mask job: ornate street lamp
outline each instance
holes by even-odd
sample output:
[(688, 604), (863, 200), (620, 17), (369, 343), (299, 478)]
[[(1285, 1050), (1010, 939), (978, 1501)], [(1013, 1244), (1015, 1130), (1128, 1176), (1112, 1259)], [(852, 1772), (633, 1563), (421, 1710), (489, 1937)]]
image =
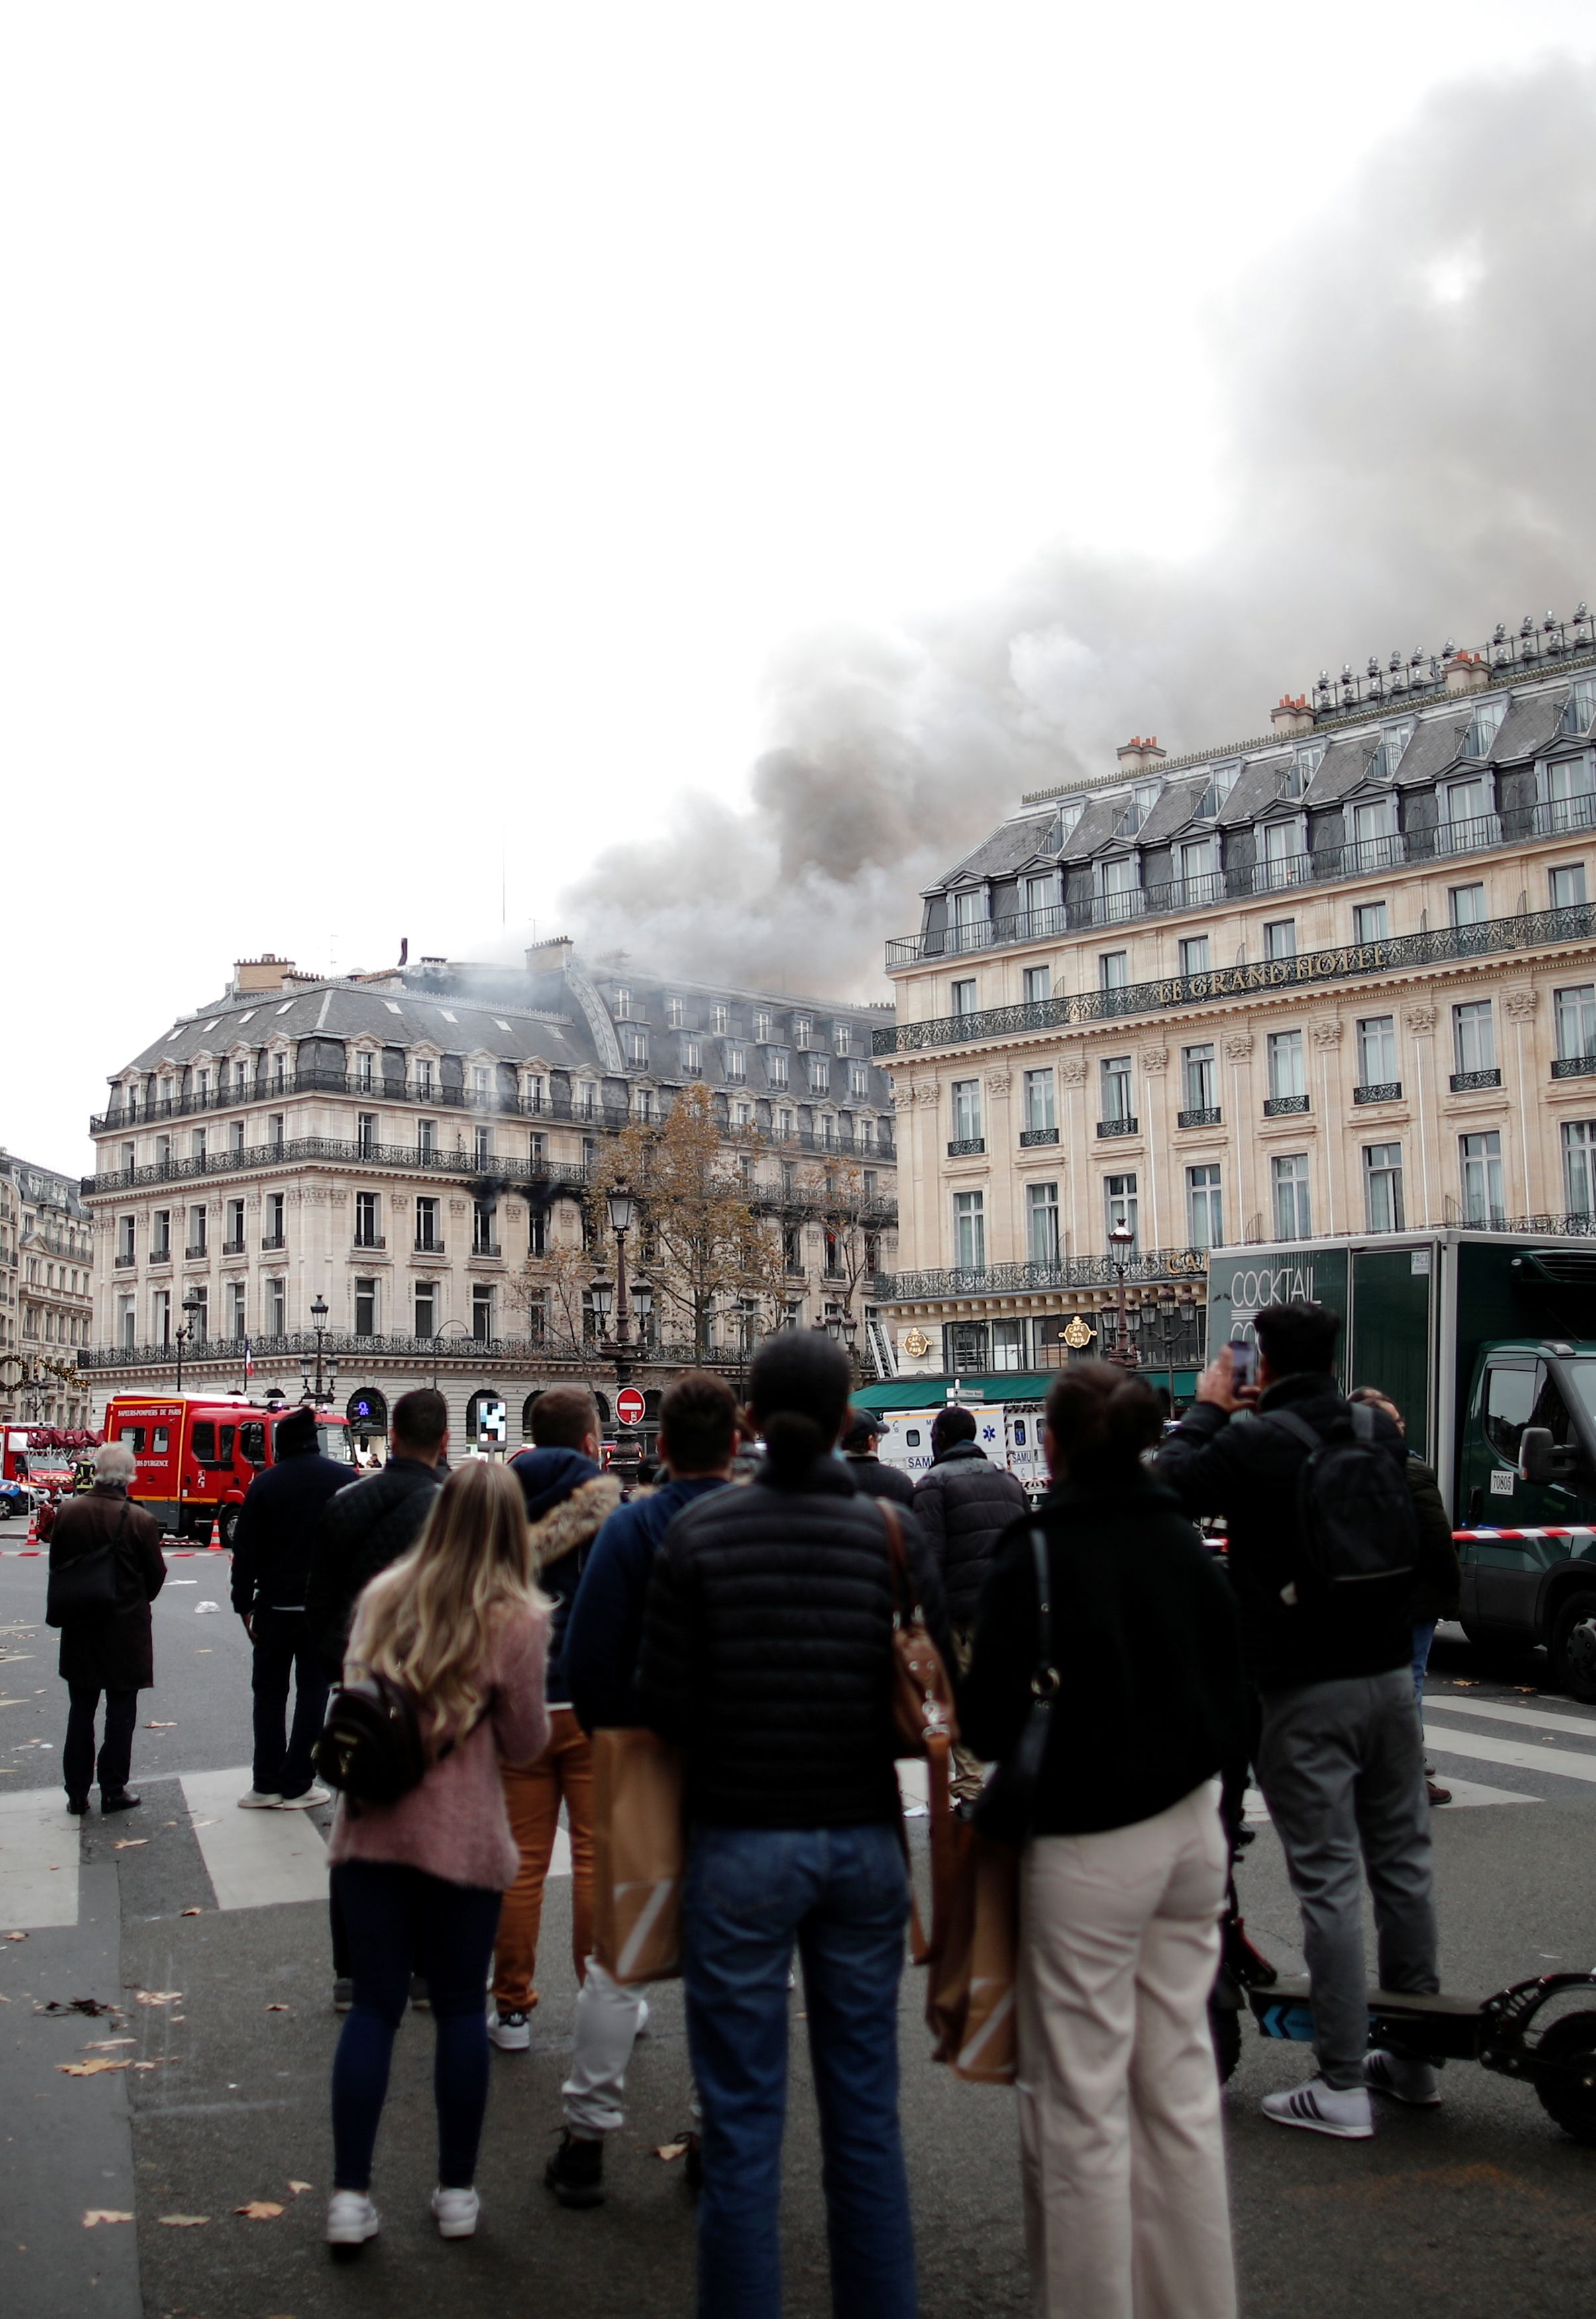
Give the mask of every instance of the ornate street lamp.
[(189, 1319), (175, 1331), (174, 1337), (176, 1349), (176, 1393), (181, 1394), (184, 1348), (194, 1334), (194, 1318), (203, 1308), (198, 1298), (191, 1296), (185, 1300), (181, 1309)]
[(323, 1296), (318, 1294), (311, 1305), (311, 1314), (316, 1340), (316, 1362), (314, 1396), (315, 1405), (319, 1410), (323, 1404), (323, 1375), (322, 1345), (329, 1309)]
[(452, 1330), (458, 1330), (464, 1334), (470, 1334), (467, 1324), (462, 1321), (456, 1320), (443, 1323), (433, 1334), (431, 1340), (432, 1348), (432, 1386), (437, 1390), (438, 1376), (438, 1347), (441, 1340)]
[(1128, 1221), (1123, 1218), (1110, 1228), (1108, 1235), (1117, 1283), (1117, 1334), (1114, 1358), (1128, 1367), (1138, 1366), (1138, 1351), (1128, 1343), (1128, 1318), (1125, 1286), (1129, 1259), (1134, 1246), (1135, 1233)]
[(610, 1311), (610, 1291), (608, 1282), (596, 1279), (591, 1289), (594, 1310), (602, 1331), (600, 1350), (615, 1367), (618, 1385), (624, 1386), (630, 1378), (634, 1351), (626, 1268), (626, 1242), (636, 1219), (636, 1199), (628, 1187), (616, 1186), (606, 1195), (609, 1221), (616, 1243), (616, 1281), (614, 1294), (615, 1331), (611, 1337), (607, 1325)]

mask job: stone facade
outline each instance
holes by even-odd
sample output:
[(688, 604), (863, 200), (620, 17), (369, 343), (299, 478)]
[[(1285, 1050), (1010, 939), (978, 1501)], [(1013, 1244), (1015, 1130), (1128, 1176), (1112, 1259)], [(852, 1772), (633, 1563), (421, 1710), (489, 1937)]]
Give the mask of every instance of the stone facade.
[(94, 1310), (94, 1223), (75, 1178), (0, 1153), (0, 1245), (7, 1251), (0, 1257), (0, 1410), (24, 1421), (65, 1430), (86, 1428), (91, 1422), (89, 1388), (78, 1368), (79, 1353), (93, 1342)]

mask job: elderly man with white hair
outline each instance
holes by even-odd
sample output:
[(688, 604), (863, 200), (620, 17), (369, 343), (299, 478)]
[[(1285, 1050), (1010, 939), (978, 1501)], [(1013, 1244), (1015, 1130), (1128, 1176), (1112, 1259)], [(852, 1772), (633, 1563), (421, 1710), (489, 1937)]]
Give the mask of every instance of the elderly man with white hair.
[[(151, 1602), (166, 1579), (159, 1524), (127, 1496), (136, 1471), (133, 1452), (119, 1440), (95, 1451), (94, 1489), (63, 1502), (50, 1539), (49, 1622), (60, 1628), (59, 1676), (69, 1685), (69, 1714), (61, 1764), (70, 1813), (84, 1814), (97, 1773), (103, 1813), (136, 1808), (141, 1800), (128, 1788), (139, 1691), (153, 1685)], [(104, 1734), (95, 1760), (95, 1726), (102, 1692), (105, 1697)]]

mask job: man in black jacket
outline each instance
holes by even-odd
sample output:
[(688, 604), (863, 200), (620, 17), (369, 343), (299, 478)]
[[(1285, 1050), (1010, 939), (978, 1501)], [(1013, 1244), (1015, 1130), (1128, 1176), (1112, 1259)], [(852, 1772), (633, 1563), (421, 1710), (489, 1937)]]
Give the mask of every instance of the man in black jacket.
[[(1263, 1699), (1257, 1770), (1302, 1910), (1321, 2076), (1303, 2087), (1266, 2098), (1264, 2110), (1272, 2120), (1348, 2139), (1372, 2134), (1369, 2088), (1418, 2107), (1439, 2102), (1434, 2068), (1389, 2052), (1369, 2053), (1358, 1873), (1360, 1849), (1375, 1903), (1380, 1986), (1422, 1994), (1438, 1990), (1430, 1833), (1420, 1726), (1413, 1698), (1406, 1584), (1341, 1587), (1340, 1600), (1319, 1601), (1308, 1586), (1297, 1491), (1309, 1445), (1270, 1414), (1284, 1411), (1321, 1437), (1351, 1418), (1333, 1376), (1339, 1315), (1299, 1299), (1258, 1313), (1258, 1386), (1237, 1386), (1228, 1345), (1203, 1374), (1196, 1403), (1168, 1439), (1154, 1465), (1193, 1514), (1223, 1515), (1249, 1674)], [(1394, 1423), (1375, 1411), (1372, 1452), (1389, 1457), (1405, 1499), (1405, 1447)]]
[(378, 1471), (344, 1487), (324, 1507), (314, 1544), (306, 1597), (307, 1615), (314, 1642), (329, 1681), (339, 1679), (356, 1600), (365, 1585), (415, 1543), (444, 1478), (442, 1466), (448, 1440), (446, 1403), (435, 1388), (418, 1388), (398, 1398), (392, 1414), (389, 1462)]
[[(323, 1719), (328, 1687), (306, 1610), (308, 1576), (316, 1528), (326, 1503), (352, 1481), (350, 1466), (319, 1453), (316, 1412), (307, 1405), (278, 1420), (274, 1437), (275, 1463), (254, 1476), (239, 1513), (232, 1548), (231, 1600), (253, 1647), (253, 1756), (251, 1790), (239, 1799), (239, 1808), (299, 1809), (329, 1801), (329, 1791), (312, 1783), (312, 1749)], [(285, 1713), (291, 1676), (295, 1689), (292, 1731)]]
[[(977, 1420), (969, 1409), (956, 1405), (940, 1412), (930, 1429), (933, 1463), (915, 1487), (912, 1504), (926, 1540), (940, 1566), (958, 1672), (962, 1674), (969, 1666), (978, 1605), (987, 1572), (999, 1538), (1016, 1518), (1029, 1511), (1028, 1496), (1015, 1475), (990, 1460), (978, 1444)], [(984, 1782), (984, 1765), (967, 1747), (954, 1747), (951, 1791), (956, 1799), (968, 1800), (979, 1795)]]
[(882, 1427), (873, 1412), (867, 1411), (851, 1411), (841, 1445), (845, 1461), (852, 1474), (856, 1488), (870, 1495), (906, 1506), (914, 1503), (915, 1484), (906, 1471), (881, 1461), (877, 1450)]

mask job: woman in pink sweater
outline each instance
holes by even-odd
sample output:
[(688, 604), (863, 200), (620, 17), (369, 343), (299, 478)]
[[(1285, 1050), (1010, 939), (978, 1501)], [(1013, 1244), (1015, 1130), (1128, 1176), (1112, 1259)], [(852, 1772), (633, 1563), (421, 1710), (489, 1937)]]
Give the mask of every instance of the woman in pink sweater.
[(394, 2035), (405, 2011), (413, 1958), (423, 1958), (436, 2028), (439, 2170), (431, 2207), (443, 2237), (467, 2237), (475, 2230), (479, 2202), (472, 2182), (490, 2078), (484, 1994), (503, 1890), (519, 1864), (505, 1808), (500, 1762), (525, 1763), (540, 1754), (549, 1736), (544, 1692), (548, 1610), (535, 1584), (523, 1497), (516, 1479), (500, 1466), (475, 1461), (449, 1476), (414, 1548), (371, 1583), (359, 1599), (346, 1661), (346, 1678), (374, 1673), (401, 1685), (417, 1702), (430, 1763), (420, 1784), (388, 1807), (339, 1802), (329, 1849), (337, 1899), (348, 1931), (355, 1994), (335, 2057), (332, 2085), (335, 2177), (326, 2235), (334, 2248), (356, 2249), (378, 2232), (379, 2217), (368, 2193)]

